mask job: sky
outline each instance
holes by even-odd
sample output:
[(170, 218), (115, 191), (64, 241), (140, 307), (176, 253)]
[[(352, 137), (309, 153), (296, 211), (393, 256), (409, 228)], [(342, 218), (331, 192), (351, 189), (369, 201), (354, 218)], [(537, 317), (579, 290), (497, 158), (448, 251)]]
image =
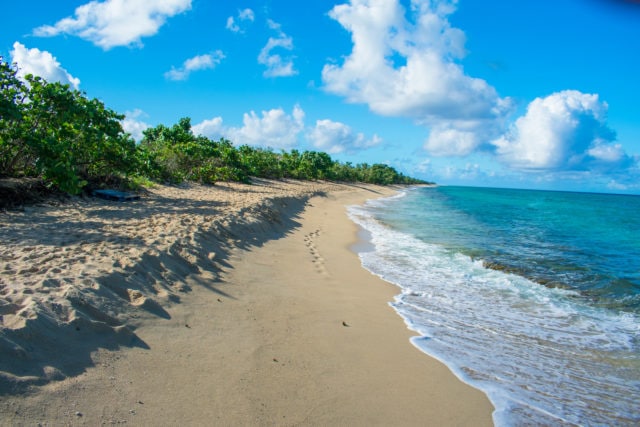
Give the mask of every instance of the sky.
[(20, 75), (34, 73), (48, 80), (64, 82), (125, 116), (122, 127), (139, 141), (145, 128), (162, 124), (170, 126), (190, 116), (194, 133), (259, 147), (325, 151), (341, 162), (387, 164), (408, 175), (444, 184), (640, 194), (640, 2), (628, 0), (571, 0), (516, 2), (504, 0), (353, 0), (331, 1), (247, 0), (222, 2), (209, 0), (3, 0), (3, 20), (0, 32), (0, 56), (18, 65)]

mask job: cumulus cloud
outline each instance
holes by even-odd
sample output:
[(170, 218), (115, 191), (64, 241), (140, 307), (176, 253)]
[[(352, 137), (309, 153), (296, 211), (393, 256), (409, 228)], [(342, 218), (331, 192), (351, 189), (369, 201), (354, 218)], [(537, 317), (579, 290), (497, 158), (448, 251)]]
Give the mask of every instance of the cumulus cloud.
[(215, 68), (225, 57), (222, 51), (218, 50), (210, 54), (198, 55), (184, 61), (183, 65), (178, 68), (172, 67), (172, 69), (164, 74), (166, 79), (173, 80), (186, 80), (193, 71)]
[(494, 135), (494, 131), (497, 127), (495, 124), (478, 121), (468, 121), (470, 122), (459, 121), (454, 124), (447, 121), (443, 121), (432, 124), (428, 137), (423, 147), (434, 156), (465, 156), (472, 153), (486, 140), (485, 137)]
[(293, 62), (293, 57), (289, 56), (283, 56), (279, 53), (275, 53), (274, 50), (285, 51), (289, 51), (293, 50), (293, 39), (285, 34), (281, 29), (281, 25), (271, 20), (268, 20), (268, 26), (277, 33), (277, 37), (270, 37), (258, 56), (258, 62), (267, 68), (263, 73), (265, 77), (285, 77), (297, 74), (297, 70), (295, 70)]
[(13, 45), (13, 49), (10, 53), (13, 62), (18, 63), (18, 77), (22, 78), (28, 74), (39, 76), (49, 82), (59, 82), (63, 84), (68, 84), (75, 89), (79, 89), (80, 81), (78, 78), (74, 77), (65, 69), (61, 65), (51, 53), (34, 48), (29, 49), (20, 43), (16, 41)]
[(232, 16), (228, 17), (226, 27), (229, 30), (235, 33), (244, 33), (246, 24), (253, 22), (255, 19), (255, 15), (252, 9), (247, 8), (238, 12), (237, 20)]
[(300, 107), (296, 105), (291, 114), (287, 114), (284, 110), (280, 108), (267, 111), (262, 111), (262, 117), (259, 117), (254, 111), (244, 114), (243, 121), (244, 126), (238, 129), (234, 129), (230, 134), (230, 139), (239, 144), (243, 144), (263, 146), (286, 149), (296, 145), (299, 133), (304, 129), (304, 112)]
[(607, 183), (607, 187), (609, 190), (616, 191), (625, 191), (635, 187), (630, 187), (629, 185), (622, 183), (618, 182), (614, 179), (612, 179)]
[(192, 126), (192, 132), (196, 135), (202, 135), (214, 140), (218, 140), (224, 136), (225, 132), (223, 125), (223, 119), (220, 117), (214, 117), (214, 118), (205, 120), (197, 124)]
[(506, 182), (508, 185), (512, 185), (519, 180), (516, 175), (505, 175), (503, 171), (495, 172), (497, 171), (488, 168), (481, 163), (472, 160), (470, 161), (465, 159), (458, 162), (447, 163), (446, 165), (433, 165), (429, 170), (429, 176), (438, 181), (442, 180), (457, 183), (467, 183), (471, 182), (477, 185), (479, 184), (493, 186), (504, 186)]
[(163, 0), (159, 1), (137, 0), (106, 0), (104, 1), (92, 1), (76, 8), (74, 17), (67, 17), (52, 25), (47, 25), (39, 27), (34, 30), (34, 35), (45, 37), (56, 36), (60, 34), (70, 34), (89, 41), (106, 50), (119, 46), (141, 45), (142, 37), (154, 36), (165, 23), (167, 19), (190, 9), (192, 0)]
[(242, 127), (224, 127), (222, 118), (218, 117), (204, 121), (192, 127), (193, 132), (214, 139), (225, 137), (237, 145), (248, 145), (284, 149), (289, 149), (297, 145), (299, 135), (304, 129), (304, 121), (305, 113), (297, 104), (290, 115), (280, 108), (262, 111), (261, 117), (253, 111), (244, 114)]
[(332, 154), (344, 152), (354, 152), (372, 147), (380, 144), (382, 140), (377, 134), (368, 139), (361, 133), (356, 133), (346, 124), (326, 119), (316, 121), (315, 127), (306, 129), (304, 124), (305, 114), (301, 107), (296, 104), (290, 114), (279, 108), (263, 111), (259, 115), (253, 111), (243, 114), (243, 127), (229, 127), (224, 125), (222, 117), (216, 117), (202, 121), (192, 127), (193, 134), (202, 135), (215, 140), (222, 138), (227, 138), (237, 145), (243, 144), (281, 149), (290, 149), (296, 146), (301, 135), (317, 149)]
[(624, 152), (621, 145), (615, 143), (615, 133), (608, 127), (606, 119), (608, 105), (600, 100), (598, 94), (586, 94), (572, 89), (551, 94), (544, 98), (537, 98), (528, 105), (526, 114), (517, 119), (507, 134), (493, 141), (499, 159), (513, 168), (528, 170), (546, 170), (550, 171), (571, 170), (604, 170), (629, 166), (634, 160)]
[(608, 144), (600, 140), (596, 140), (591, 148), (587, 152), (588, 155), (595, 159), (606, 162), (612, 163), (616, 163), (625, 158), (626, 154), (622, 148), (621, 144)]
[(414, 168), (416, 172), (427, 175), (433, 175), (433, 167), (432, 160), (430, 159), (425, 159), (421, 161)]
[(326, 120), (317, 120), (315, 127), (309, 131), (307, 137), (312, 144), (320, 150), (332, 154), (344, 152), (353, 152), (379, 145), (383, 140), (375, 134), (371, 139), (367, 139), (362, 133), (356, 133), (346, 124), (325, 119)]
[(342, 64), (326, 64), (321, 72), (326, 91), (345, 97), (350, 102), (367, 104), (373, 112), (387, 116), (409, 117), (424, 125), (434, 128), (424, 147), (435, 155), (466, 155), (487, 140), (486, 136), (496, 137), (505, 116), (512, 108), (510, 99), (500, 98), (495, 89), (484, 80), (467, 76), (458, 61), (465, 55), (465, 34), (460, 30), (452, 27), (447, 18), (455, 9), (452, 2), (444, 1), (425, 1), (413, 0), (409, 11), (405, 10), (398, 0), (352, 0), (347, 4), (335, 6), (329, 15), (351, 33), (353, 48)]
[(124, 131), (132, 136), (134, 140), (141, 141), (143, 137), (143, 131), (152, 126), (141, 120), (142, 118), (147, 117), (146, 113), (139, 109), (134, 110), (125, 112), (125, 118), (121, 122)]

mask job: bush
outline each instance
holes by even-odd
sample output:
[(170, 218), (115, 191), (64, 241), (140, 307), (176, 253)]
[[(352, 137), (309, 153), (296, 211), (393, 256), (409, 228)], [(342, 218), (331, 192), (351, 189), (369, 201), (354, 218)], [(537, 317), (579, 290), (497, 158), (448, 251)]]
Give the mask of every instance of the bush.
[(0, 118), (0, 162), (5, 175), (14, 177), (23, 176), (39, 177), (57, 188), (72, 194), (79, 193), (89, 180), (96, 181), (125, 176), (135, 167), (136, 159), (135, 143), (123, 130), (120, 122), (124, 117), (107, 108), (97, 99), (90, 100), (82, 93), (60, 83), (48, 83), (39, 77), (26, 75), (26, 84), (16, 78), (15, 68), (0, 60), (0, 83), (2, 92)]
[(0, 177), (34, 177), (43, 179), (48, 185), (72, 194), (78, 194), (89, 181), (94, 185), (135, 185), (151, 181), (178, 183), (186, 180), (209, 184), (219, 181), (249, 182), (249, 177), (337, 180), (350, 182), (357, 181), (377, 184), (412, 183), (422, 182), (404, 176), (391, 167), (381, 164), (352, 166), (334, 161), (327, 153), (312, 151), (297, 151), (276, 153), (269, 149), (251, 147), (246, 145), (236, 148), (226, 139), (215, 141), (193, 134), (189, 117), (183, 118), (171, 127), (161, 125), (145, 130), (143, 140), (137, 146), (131, 137), (123, 131), (121, 121), (125, 117), (105, 107), (98, 99), (88, 99), (85, 94), (59, 83), (49, 83), (39, 77), (27, 75), (24, 82), (18, 78), (16, 66), (5, 62), (0, 56)]

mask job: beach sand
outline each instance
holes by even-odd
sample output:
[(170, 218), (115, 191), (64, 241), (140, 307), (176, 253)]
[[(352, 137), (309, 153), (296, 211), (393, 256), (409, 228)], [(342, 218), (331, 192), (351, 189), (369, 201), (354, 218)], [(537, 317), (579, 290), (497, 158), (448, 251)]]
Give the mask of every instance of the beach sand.
[(356, 243), (357, 228), (347, 217), (345, 206), (393, 194), (397, 189), (372, 186), (286, 181), (257, 181), (254, 185), (226, 184), (215, 186), (157, 187), (139, 201), (124, 203), (81, 199), (59, 206), (40, 206), (0, 214), (0, 315), (0, 421), (2, 425), (94, 425), (122, 423), (140, 425), (491, 425), (492, 406), (484, 394), (459, 381), (445, 366), (410, 345), (411, 332), (388, 304), (399, 289), (364, 271), (351, 247)]

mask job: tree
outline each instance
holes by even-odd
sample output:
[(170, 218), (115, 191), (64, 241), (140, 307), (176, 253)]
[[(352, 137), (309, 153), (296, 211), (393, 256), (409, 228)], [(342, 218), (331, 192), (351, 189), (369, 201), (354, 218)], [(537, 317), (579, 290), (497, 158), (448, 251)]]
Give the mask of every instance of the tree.
[(251, 147), (247, 145), (243, 145), (238, 148), (243, 166), (248, 174), (252, 176), (275, 179), (281, 178), (285, 175), (285, 171), (283, 169), (284, 164), (282, 160), (282, 156), (274, 152), (270, 149), (258, 148)]
[(89, 100), (84, 94), (60, 83), (49, 83), (39, 77), (27, 75), (24, 83), (17, 78), (15, 67), (0, 60), (0, 114), (0, 160), (4, 174), (11, 176), (31, 176), (40, 177), (50, 184), (70, 193), (79, 193), (89, 180), (99, 180), (116, 175), (125, 177), (134, 163), (135, 143), (123, 130), (120, 122), (124, 117), (107, 108), (97, 99)]
[(21, 80), (17, 78), (17, 66), (7, 63), (0, 55), (0, 175), (11, 176), (29, 173), (27, 165), (33, 163), (31, 151), (21, 140), (20, 125), (24, 110), (23, 105), (27, 95), (27, 88)]
[(383, 164), (343, 164), (335, 161), (325, 152), (291, 150), (275, 154), (272, 150), (247, 146), (234, 147), (232, 142), (223, 138), (217, 141), (193, 134), (190, 117), (181, 118), (178, 123), (170, 127), (161, 124), (144, 131), (144, 138), (138, 146), (122, 128), (123, 116), (109, 109), (97, 99), (88, 99), (85, 94), (59, 83), (49, 83), (39, 77), (27, 75), (24, 81), (18, 78), (16, 66), (5, 62), (0, 56), (0, 175), (17, 177), (24, 176), (40, 177), (53, 186), (70, 193), (78, 193), (89, 182), (99, 183), (119, 179), (125, 179), (134, 174), (157, 181), (177, 183), (185, 180), (213, 184), (219, 180), (249, 182), (249, 177), (338, 180), (385, 184), (422, 182), (404, 176), (393, 168)]
[(332, 173), (333, 161), (327, 153), (312, 151), (305, 151), (301, 157), (301, 162), (305, 170), (307, 179), (332, 179)]
[(190, 120), (187, 116), (170, 128), (160, 125), (143, 131), (144, 136), (139, 148), (139, 156), (142, 165), (141, 173), (153, 179), (174, 183), (185, 181), (196, 181), (202, 183), (213, 184), (217, 181), (248, 181), (248, 175), (242, 163), (240, 154), (233, 146), (231, 142), (223, 138), (218, 143), (203, 136), (196, 136), (192, 133)]
[(139, 146), (139, 156), (141, 160), (142, 168), (141, 172), (153, 179), (175, 183), (181, 182), (191, 176), (195, 160), (191, 158), (196, 154), (195, 137), (191, 130), (190, 118), (182, 118), (179, 122), (170, 128), (161, 124), (155, 127), (146, 129), (143, 133), (144, 137)]

